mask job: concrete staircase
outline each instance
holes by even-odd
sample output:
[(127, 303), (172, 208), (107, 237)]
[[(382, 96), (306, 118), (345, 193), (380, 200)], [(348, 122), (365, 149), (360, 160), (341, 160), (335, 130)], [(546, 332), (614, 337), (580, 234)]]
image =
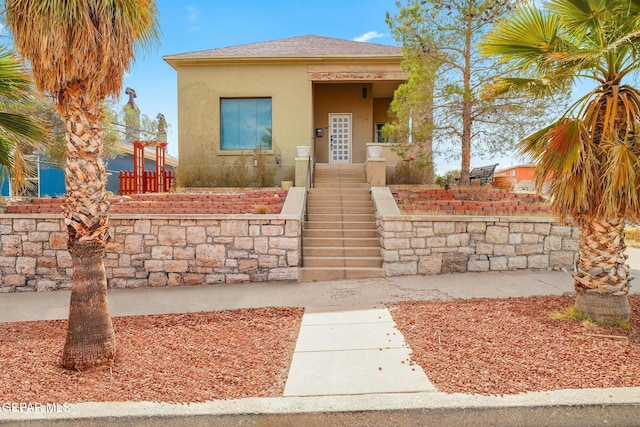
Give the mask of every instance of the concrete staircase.
[(366, 179), (364, 165), (360, 164), (334, 165), (330, 164), (317, 164), (315, 170), (314, 187), (309, 190), (307, 201), (307, 220), (304, 227), (303, 238), (303, 267), (299, 275), (300, 281), (319, 281), (364, 278), (383, 277), (382, 259), (372, 200)]

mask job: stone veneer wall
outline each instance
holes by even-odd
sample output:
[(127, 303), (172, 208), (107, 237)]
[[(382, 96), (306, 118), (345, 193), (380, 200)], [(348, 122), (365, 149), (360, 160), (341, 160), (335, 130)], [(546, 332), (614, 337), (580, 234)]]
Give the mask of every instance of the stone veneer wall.
[(382, 250), (383, 264), (386, 276), (464, 272), (476, 272), (529, 269), (573, 269), (579, 244), (579, 229), (570, 225), (559, 225), (554, 217), (522, 216), (424, 216), (401, 215), (389, 191), (385, 186), (372, 189)]
[[(107, 247), (104, 263), (109, 287), (163, 286), (245, 282), (275, 280), (296, 280), (301, 257), (301, 232), (304, 201), (304, 188), (291, 189), (281, 213), (276, 215), (112, 215), (110, 222), (112, 237)], [(67, 248), (67, 234), (61, 215), (41, 214), (0, 214), (0, 292), (51, 290), (69, 288), (71, 284), (72, 264)]]
[[(290, 190), (280, 215), (113, 215), (111, 219), (112, 239), (107, 248), (105, 265), (109, 287), (165, 286), (198, 284), (233, 283), (273, 280), (296, 280), (301, 259), (302, 222), (305, 199), (305, 188), (295, 187)], [(388, 187), (373, 187), (372, 192), (380, 236), (384, 268), (386, 276), (525, 269), (572, 269), (577, 255), (579, 232), (576, 227), (559, 225), (551, 217), (445, 216), (419, 216), (401, 215)], [(67, 236), (61, 216), (46, 214), (0, 214), (0, 292), (53, 290), (68, 288), (71, 283), (71, 260), (66, 248)]]

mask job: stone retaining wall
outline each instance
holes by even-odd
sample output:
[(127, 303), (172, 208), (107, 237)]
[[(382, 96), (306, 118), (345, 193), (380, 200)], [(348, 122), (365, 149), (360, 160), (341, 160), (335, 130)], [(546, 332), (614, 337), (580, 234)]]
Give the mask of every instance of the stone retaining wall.
[[(237, 283), (272, 280), (296, 280), (301, 262), (302, 226), (306, 189), (294, 186), (289, 192), (279, 215), (116, 215), (111, 216), (112, 239), (107, 248), (105, 266), (109, 287), (171, 286), (210, 283)], [(579, 230), (569, 225), (559, 225), (552, 217), (484, 216), (419, 216), (401, 215), (390, 191), (385, 187), (373, 187), (372, 192), (380, 236), (383, 265), (387, 276), (529, 269), (572, 269), (577, 255)], [(0, 292), (47, 290), (67, 288), (71, 285), (71, 259), (66, 249), (67, 235), (60, 215), (42, 214), (0, 214)]]
[(476, 272), (529, 269), (573, 269), (579, 244), (579, 229), (570, 225), (559, 225), (554, 217), (518, 216), (426, 216), (401, 215), (388, 189), (381, 187), (372, 189), (382, 250), (383, 264), (386, 276), (464, 272)]
[[(296, 280), (301, 259), (301, 233), (304, 202), (304, 188), (290, 189), (281, 213), (277, 215), (112, 215), (110, 221), (112, 238), (108, 244), (104, 262), (109, 287), (165, 286), (225, 283), (237, 283), (274, 280)], [(38, 291), (70, 288), (73, 265), (67, 249), (67, 233), (61, 215), (43, 214), (0, 214), (0, 292)]]
[[(300, 221), (292, 219), (262, 218), (253, 215), (245, 219), (175, 218), (166, 215), (131, 219), (116, 217), (111, 218), (112, 238), (108, 245), (104, 262), (109, 287), (161, 286), (248, 282), (272, 280), (295, 280), (300, 259)], [(2, 251), (0, 258), (0, 291), (9, 292), (13, 291), (50, 290), (70, 287), (72, 270), (71, 257), (66, 249), (67, 235), (63, 222), (59, 216), (43, 215), (24, 217), (5, 215), (0, 221), (1, 230), (0, 243)]]

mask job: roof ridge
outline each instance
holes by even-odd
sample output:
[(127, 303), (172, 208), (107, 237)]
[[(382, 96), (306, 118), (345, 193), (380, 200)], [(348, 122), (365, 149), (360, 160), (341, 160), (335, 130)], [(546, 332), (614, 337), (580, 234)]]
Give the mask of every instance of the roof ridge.
[(401, 47), (338, 38), (311, 34), (306, 35), (243, 44), (232, 46), (215, 48), (172, 55), (166, 55), (165, 58), (190, 58), (245, 57), (295, 57), (318, 56), (377, 56), (402, 55)]

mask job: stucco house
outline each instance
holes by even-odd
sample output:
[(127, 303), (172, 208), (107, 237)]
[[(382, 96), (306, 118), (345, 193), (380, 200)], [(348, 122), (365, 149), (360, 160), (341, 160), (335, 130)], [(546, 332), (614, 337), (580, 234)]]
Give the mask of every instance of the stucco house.
[(402, 50), (398, 47), (309, 35), (298, 37), (164, 56), (164, 60), (177, 71), (178, 92), (179, 164), (181, 170), (206, 171), (222, 158), (231, 159), (250, 154), (259, 146), (280, 165), (295, 165), (296, 146), (310, 146), (313, 158), (320, 163), (364, 163), (366, 159), (366, 143), (381, 142), (380, 129), (389, 120), (388, 111), (395, 90), (406, 78), (401, 68)]
[(496, 181), (493, 185), (501, 186), (505, 189), (512, 191), (531, 192), (535, 191), (535, 167), (532, 165), (516, 165), (496, 171), (494, 174)]

